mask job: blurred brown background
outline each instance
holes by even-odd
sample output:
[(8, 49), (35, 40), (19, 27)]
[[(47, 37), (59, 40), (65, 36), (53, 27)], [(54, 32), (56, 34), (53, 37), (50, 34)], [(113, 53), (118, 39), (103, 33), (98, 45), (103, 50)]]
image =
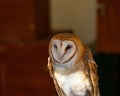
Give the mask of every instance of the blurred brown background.
[(119, 13), (120, 7), (120, 0), (74, 0), (76, 1), (71, 0), (67, 1), (68, 0), (1, 0), (0, 3), (0, 96), (55, 96), (56, 94), (54, 88), (53, 82), (49, 75), (47, 68), (48, 49), (48, 45), (50, 37), (57, 32), (70, 32), (74, 33), (81, 38), (83, 42), (89, 46), (92, 50), (96, 61), (99, 67), (100, 84), (101, 96), (118, 96), (118, 81), (119, 75), (120, 53), (120, 11)]
[(49, 75), (47, 68), (48, 48), (48, 38), (50, 33), (49, 14), (49, 0), (1, 0), (0, 3), (0, 96), (49, 96), (55, 96), (55, 93), (53, 83)]

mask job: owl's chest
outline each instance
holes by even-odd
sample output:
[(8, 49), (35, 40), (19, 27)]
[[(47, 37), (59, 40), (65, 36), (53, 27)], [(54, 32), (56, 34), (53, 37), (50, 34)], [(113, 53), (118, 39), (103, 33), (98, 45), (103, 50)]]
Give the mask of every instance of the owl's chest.
[(84, 96), (86, 93), (86, 91), (91, 89), (90, 81), (88, 77), (87, 79), (83, 72), (76, 72), (68, 75), (62, 75), (58, 73), (56, 73), (54, 74), (59, 86), (61, 87), (67, 96), (72, 96), (77, 95)]

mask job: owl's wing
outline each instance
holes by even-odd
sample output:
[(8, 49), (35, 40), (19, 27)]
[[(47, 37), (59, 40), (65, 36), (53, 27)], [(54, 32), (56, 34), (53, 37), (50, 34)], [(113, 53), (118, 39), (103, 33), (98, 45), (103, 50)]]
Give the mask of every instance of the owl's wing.
[(97, 66), (94, 60), (91, 52), (89, 48), (86, 47), (84, 55), (84, 59), (88, 65), (87, 66), (89, 71), (89, 75), (92, 82), (93, 88), (93, 93), (94, 95), (92, 96), (100, 96), (98, 84), (98, 79), (99, 79), (98, 75)]
[(48, 57), (48, 65), (47, 66), (49, 70), (50, 75), (52, 78), (54, 82), (55, 88), (57, 92), (58, 96), (66, 96), (64, 92), (59, 86), (56, 79), (55, 78), (53, 72), (53, 67), (52, 63), (50, 59), (50, 57)]

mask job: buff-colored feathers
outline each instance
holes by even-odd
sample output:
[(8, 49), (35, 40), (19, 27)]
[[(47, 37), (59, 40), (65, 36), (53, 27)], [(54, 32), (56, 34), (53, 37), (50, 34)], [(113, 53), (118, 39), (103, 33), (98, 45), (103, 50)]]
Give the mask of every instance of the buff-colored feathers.
[(79, 38), (72, 34), (66, 33), (60, 33), (62, 34), (58, 34), (52, 37), (49, 44), (49, 54), (48, 63), (48, 67), (50, 74), (50, 75), (53, 79), (55, 86), (57, 92), (59, 96), (100, 96), (99, 91), (98, 83), (97, 66), (94, 60), (93, 59), (91, 51), (83, 44)]

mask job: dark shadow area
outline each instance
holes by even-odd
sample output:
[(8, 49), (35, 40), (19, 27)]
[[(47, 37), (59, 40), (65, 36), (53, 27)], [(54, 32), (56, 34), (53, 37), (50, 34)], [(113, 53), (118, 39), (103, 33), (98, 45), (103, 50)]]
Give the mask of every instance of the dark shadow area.
[(96, 53), (94, 57), (95, 60), (99, 67), (98, 69), (99, 71), (99, 84), (100, 88), (101, 96), (119, 96), (119, 95), (118, 91), (119, 93), (118, 87), (119, 83), (118, 85), (119, 81), (118, 82), (119, 78), (119, 70), (120, 58), (120, 54), (112, 54), (100, 53)]

